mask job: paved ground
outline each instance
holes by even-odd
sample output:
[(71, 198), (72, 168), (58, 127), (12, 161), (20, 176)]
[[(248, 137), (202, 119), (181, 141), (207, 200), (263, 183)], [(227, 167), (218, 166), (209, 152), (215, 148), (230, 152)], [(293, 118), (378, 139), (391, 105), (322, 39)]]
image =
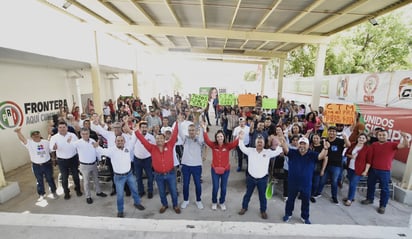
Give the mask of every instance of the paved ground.
[[(284, 238), (306, 237), (329, 238), (333, 237), (348, 238), (412, 238), (411, 219), (412, 207), (390, 200), (385, 215), (377, 214), (378, 199), (371, 205), (364, 206), (359, 203), (366, 193), (358, 190), (356, 200), (351, 207), (344, 206), (342, 202), (338, 206), (330, 202), (330, 187), (325, 187), (323, 195), (316, 203), (311, 203), (310, 218), (314, 225), (303, 225), (300, 220), (300, 201), (296, 202), (294, 215), (289, 223), (283, 223), (281, 219), (284, 213), (284, 203), (279, 192), (274, 197), (268, 201), (268, 220), (260, 219), (258, 195), (256, 189), (249, 206), (249, 210), (242, 216), (237, 214), (241, 207), (241, 203), (245, 188), (244, 172), (239, 173), (235, 171), (236, 160), (232, 158), (232, 169), (229, 180), (226, 205), (227, 211), (211, 210), (210, 150), (207, 158), (203, 165), (203, 190), (202, 197), (205, 207), (202, 211), (195, 206), (194, 184), (190, 185), (190, 205), (179, 216), (169, 209), (163, 214), (159, 214), (158, 210), (161, 206), (156, 187), (153, 199), (142, 197), (142, 203), (147, 209), (143, 211), (139, 211), (133, 207), (133, 203), (131, 197), (125, 197), (125, 218), (121, 219), (116, 218), (116, 197), (103, 198), (93, 197), (94, 201), (91, 205), (87, 204), (84, 197), (76, 197), (73, 192), (71, 200), (64, 200), (62, 196), (56, 200), (49, 198), (37, 203), (36, 187), (30, 164), (8, 173), (5, 178), (9, 181), (18, 181), (21, 193), (16, 197), (0, 205), (0, 238), (38, 238), (39, 232), (45, 238), (50, 238), (62, 232), (70, 238), (107, 238), (114, 234), (116, 238), (176, 238), (205, 238), (226, 237), (231, 238), (235, 235), (241, 238), (277, 236)], [(339, 192), (338, 197), (340, 201), (347, 194), (347, 184)], [(103, 192), (110, 193), (110, 183), (102, 183)], [(179, 194), (179, 204), (182, 200), (182, 194)], [(62, 194), (60, 185), (57, 193)], [(182, 192), (180, 183), (177, 189)], [(276, 185), (279, 190), (282, 185)]]

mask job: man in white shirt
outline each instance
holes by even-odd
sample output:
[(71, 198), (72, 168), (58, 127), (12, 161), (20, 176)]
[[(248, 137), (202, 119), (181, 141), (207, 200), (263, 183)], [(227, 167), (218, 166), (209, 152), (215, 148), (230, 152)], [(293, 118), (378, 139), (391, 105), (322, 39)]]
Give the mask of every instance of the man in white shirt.
[(14, 131), (16, 132), (19, 139), (29, 152), (30, 158), (32, 162), (32, 170), (36, 178), (37, 184), (37, 192), (39, 196), (38, 201), (42, 201), (45, 197), (44, 176), (51, 190), (53, 200), (58, 198), (56, 192), (56, 185), (54, 181), (53, 175), (53, 171), (52, 162), (50, 157), (50, 153), (49, 142), (41, 138), (40, 132), (36, 130), (31, 132), (30, 135), (31, 139), (26, 139), (21, 132), (21, 128), (16, 128)]
[(94, 145), (96, 142), (94, 139), (90, 138), (90, 133), (88, 128), (82, 128), (80, 132), (82, 138), (77, 141), (73, 142), (74, 145), (77, 150), (79, 157), (80, 167), (80, 171), (83, 177), (83, 185), (86, 196), (86, 201), (88, 204), (92, 204), (93, 200), (91, 197), (91, 192), (89, 187), (90, 181), (90, 176), (92, 176), (96, 191), (96, 195), (100, 197), (106, 197), (107, 195), (103, 192), (101, 190), (98, 177), (97, 160), (97, 154)]
[[(97, 150), (100, 154), (105, 155), (111, 158), (111, 162), (113, 167), (114, 175), (114, 182), (116, 187), (117, 197), (117, 211), (118, 209), (117, 217), (124, 217), (124, 189), (126, 183), (130, 189), (134, 202), (134, 207), (140, 210), (145, 210), (144, 206), (141, 204), (141, 200), (137, 192), (136, 178), (134, 176), (131, 169), (130, 156), (130, 152), (133, 147), (125, 147), (125, 137), (121, 136), (116, 136), (115, 145), (117, 146), (104, 149), (98, 146)], [(97, 147), (97, 143), (95, 146)]]
[[(239, 120), (239, 126), (233, 129), (233, 138), (235, 138), (239, 136), (241, 131), (242, 133), (243, 131), (244, 137), (243, 141), (246, 146), (249, 144), (249, 134), (250, 130), (249, 126), (246, 125), (246, 120), (244, 117), (240, 117)], [(238, 165), (237, 172), (238, 172), (242, 171), (243, 161), (243, 159), (246, 159), (246, 161), (248, 160), (247, 155), (243, 153), (239, 146), (235, 149), (237, 150), (238, 160)]]
[[(136, 137), (133, 133), (131, 145), (134, 145), (134, 171), (136, 176), (137, 182), (137, 186), (140, 198), (145, 195), (145, 191), (143, 181), (143, 170), (144, 170), (148, 180), (147, 185), (148, 197), (150, 200), (153, 196), (153, 179), (152, 160), (151, 155), (143, 145)], [(148, 125), (146, 121), (141, 121), (138, 126), (142, 134), (146, 140), (155, 145), (156, 141), (152, 134), (148, 133)]]
[(72, 141), (77, 141), (78, 137), (74, 134), (68, 131), (67, 123), (61, 120), (58, 124), (58, 133), (52, 136), (50, 140), (50, 147), (52, 151), (56, 151), (57, 161), (61, 175), (62, 181), (62, 186), (65, 194), (64, 199), (70, 199), (70, 191), (68, 187), (68, 180), (70, 171), (75, 185), (75, 190), (78, 197), (83, 195), (81, 191), (78, 169), (79, 164), (77, 151), (73, 144), (69, 143)]
[[(91, 129), (95, 131), (106, 139), (108, 144), (108, 148), (116, 146), (115, 141), (116, 137), (119, 136), (123, 136), (125, 139), (125, 143), (127, 146), (130, 142), (132, 135), (125, 133), (123, 133), (122, 128), (122, 123), (118, 122), (112, 124), (112, 130), (114, 131), (109, 131), (105, 129), (100, 125), (99, 124), (99, 118), (97, 114), (94, 114), (92, 120)], [(109, 194), (112, 196), (116, 194), (116, 190), (114, 181), (113, 176), (113, 169), (110, 158), (107, 158), (107, 161), (108, 165), (111, 175), (112, 183), (113, 181), (112, 188), (112, 192)], [(130, 196), (130, 191), (128, 187), (126, 186), (125, 190), (126, 192), (126, 196)], [(129, 126), (125, 125), (125, 129), (129, 128), (127, 127)]]
[(256, 138), (256, 148), (246, 147), (244, 141), (244, 136), (247, 135), (242, 132), (238, 135), (240, 136), (239, 145), (241, 151), (247, 155), (249, 160), (248, 165), (246, 181), (247, 185), (247, 189), (242, 202), (242, 208), (238, 214), (243, 216), (248, 209), (248, 205), (251, 197), (256, 186), (258, 189), (260, 205), (260, 210), (262, 219), (267, 219), (267, 215), (266, 211), (267, 205), (266, 194), (265, 196), (267, 182), (268, 178), (268, 170), (270, 159), (277, 156), (282, 152), (282, 148), (279, 146), (274, 150), (264, 149), (265, 141), (262, 135)]

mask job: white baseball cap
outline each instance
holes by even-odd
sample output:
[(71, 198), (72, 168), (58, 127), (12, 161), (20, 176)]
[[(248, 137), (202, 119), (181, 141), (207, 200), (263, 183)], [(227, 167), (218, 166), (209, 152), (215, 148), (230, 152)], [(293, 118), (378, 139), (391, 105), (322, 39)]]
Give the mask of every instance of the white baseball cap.
[(308, 138), (304, 137), (301, 137), (300, 139), (299, 137), (298, 144), (303, 143), (309, 144), (309, 142)]
[(162, 127), (161, 129), (161, 133), (164, 134), (168, 131), (171, 132), (172, 132), (172, 128), (168, 126), (166, 127)]

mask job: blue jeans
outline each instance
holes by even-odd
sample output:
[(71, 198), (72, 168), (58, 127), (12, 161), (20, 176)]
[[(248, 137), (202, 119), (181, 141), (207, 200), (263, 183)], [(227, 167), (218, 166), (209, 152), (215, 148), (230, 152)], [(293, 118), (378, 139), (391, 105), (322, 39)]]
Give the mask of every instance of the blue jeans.
[(167, 173), (158, 173), (154, 172), (154, 177), (158, 186), (159, 194), (162, 206), (168, 207), (168, 202), (166, 197), (165, 186), (167, 183), (172, 199), (173, 207), (177, 207), (178, 203), (177, 195), (176, 182), (176, 174), (174, 168), (173, 170)]
[(53, 176), (53, 172), (52, 163), (50, 159), (49, 161), (41, 165), (32, 163), (32, 170), (36, 179), (37, 183), (37, 191), (38, 195), (45, 195), (44, 181), (44, 177), (45, 177), (48, 184), (52, 193), (56, 193), (56, 187)]
[(130, 172), (125, 175), (119, 175), (115, 173), (114, 176), (114, 181), (116, 189), (117, 201), (117, 206), (118, 212), (123, 212), (124, 210), (124, 188), (126, 183), (128, 185), (132, 195), (135, 204), (140, 204), (141, 201), (139, 196), (137, 192), (136, 180), (134, 175), (133, 174), (131, 170)]
[(314, 196), (320, 194), (319, 187), (320, 189), (320, 185), (321, 177), (319, 172), (315, 172), (313, 173), (312, 182), (312, 188), (311, 195)]
[(193, 176), (194, 184), (195, 184), (196, 196), (196, 201), (201, 201), (201, 191), (202, 191), (200, 179), (201, 179), (202, 167), (203, 166), (189, 166), (182, 164), (181, 170), (183, 177), (183, 193), (184, 201), (188, 201), (189, 199), (189, 191), (190, 177)]
[(62, 181), (62, 185), (65, 194), (69, 194), (70, 191), (68, 187), (68, 179), (70, 171), (72, 173), (72, 177), (75, 185), (75, 191), (77, 192), (81, 191), (79, 175), (78, 169), (79, 163), (78, 156), (76, 153), (76, 155), (69, 159), (64, 159), (58, 158), (57, 162), (58, 164), (61, 175)]
[(309, 219), (309, 202), (311, 191), (311, 185), (301, 186), (298, 184), (289, 182), (288, 194), (288, 198), (286, 202), (285, 211), (285, 215), (290, 216), (291, 216), (294, 209), (295, 200), (298, 194), (299, 193), (300, 193), (301, 201), (301, 217), (304, 219)]
[(256, 186), (257, 186), (259, 195), (260, 207), (260, 212), (266, 212), (267, 206), (267, 201), (265, 193), (266, 192), (267, 180), (268, 176), (267, 175), (261, 178), (255, 178), (247, 174), (246, 183), (247, 185), (247, 189), (242, 202), (242, 208), (244, 209), (248, 209), (248, 205), (251, 197)]
[(212, 168), (211, 167), (212, 187), (212, 203), (217, 203), (217, 196), (219, 188), (219, 180), (220, 182), (220, 193), (219, 204), (224, 204), (226, 195), (228, 179), (229, 178), (230, 170), (225, 171), (224, 174), (220, 175), (216, 174), (214, 169)]
[(352, 169), (347, 168), (349, 183), (348, 195), (347, 199), (353, 201), (355, 197), (356, 190), (358, 183), (363, 176), (356, 175), (355, 171)]
[(380, 190), (381, 188), (379, 207), (386, 207), (387, 204), (389, 199), (389, 184), (391, 177), (391, 175), (390, 170), (380, 170), (371, 168), (369, 171), (367, 183), (367, 199), (373, 202), (374, 199), (375, 189), (377, 181), (381, 182), (380, 183)]
[(321, 178), (321, 182), (319, 188), (319, 192), (321, 193), (325, 184), (326, 184), (328, 178), (331, 177), (331, 190), (332, 198), (337, 198), (338, 179), (340, 173), (342, 169), (340, 166), (327, 166), (325, 172), (324, 176)]
[(152, 193), (153, 191), (153, 177), (152, 162), (152, 158), (150, 157), (144, 159), (140, 159), (136, 157), (134, 157), (134, 171), (136, 176), (137, 182), (137, 186), (139, 194), (143, 194), (145, 191), (143, 183), (143, 169), (145, 172), (147, 177), (148, 183), (147, 181), (148, 192)]
[[(239, 147), (238, 145), (236, 148), (238, 159), (238, 168), (241, 169), (242, 169), (243, 163), (243, 159), (246, 159), (246, 163), (247, 161), (247, 155), (242, 152)], [(246, 144), (245, 146), (247, 146)]]

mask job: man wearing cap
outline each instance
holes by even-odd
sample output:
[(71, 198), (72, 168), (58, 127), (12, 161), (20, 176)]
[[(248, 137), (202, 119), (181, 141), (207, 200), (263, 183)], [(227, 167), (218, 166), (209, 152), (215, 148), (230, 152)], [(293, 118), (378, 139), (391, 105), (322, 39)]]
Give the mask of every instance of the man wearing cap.
[(37, 183), (37, 192), (39, 196), (38, 201), (42, 201), (45, 197), (44, 176), (51, 190), (53, 200), (58, 198), (56, 192), (56, 187), (53, 176), (53, 171), (52, 162), (50, 156), (49, 142), (41, 138), (40, 132), (36, 130), (31, 131), (30, 135), (31, 139), (26, 139), (21, 132), (21, 128), (17, 128), (13, 131), (16, 132), (19, 139), (29, 152), (30, 158), (32, 162), (32, 170), (36, 179)]
[(267, 219), (267, 215), (266, 211), (267, 207), (266, 191), (266, 187), (268, 178), (268, 169), (270, 161), (270, 158), (278, 156), (282, 151), (281, 147), (277, 146), (276, 149), (272, 149), (272, 150), (264, 148), (265, 142), (263, 136), (257, 137), (255, 144), (257, 148), (246, 147), (244, 141), (245, 136), (249, 134), (241, 132), (239, 134), (239, 144), (240, 150), (248, 156), (249, 162), (246, 175), (246, 179), (247, 189), (242, 202), (242, 208), (238, 214), (243, 216), (248, 209), (248, 205), (251, 197), (256, 186), (258, 189), (260, 205), (260, 210), (262, 219)]
[(301, 212), (301, 221), (306, 224), (311, 224), (309, 217), (309, 199), (310, 201), (312, 178), (317, 160), (322, 160), (326, 155), (330, 146), (328, 142), (324, 143), (323, 150), (319, 153), (309, 150), (309, 140), (305, 137), (301, 137), (298, 141), (298, 145), (297, 149), (289, 148), (284, 138), (280, 140), (283, 151), (286, 156), (288, 156), (288, 198), (285, 207), (285, 215), (283, 218), (283, 222), (288, 222), (291, 218), (294, 207), (296, 197), (299, 194), (302, 201)]
[[(243, 138), (243, 142), (245, 146), (248, 146), (250, 137), (249, 136), (250, 129), (249, 126), (246, 125), (246, 120), (244, 117), (240, 117), (239, 120), (239, 126), (235, 127), (232, 135), (234, 139), (240, 135), (240, 132), (243, 132), (244, 136)], [(238, 165), (237, 172), (243, 171), (242, 170), (243, 162), (244, 157), (245, 158), (247, 162), (247, 155), (243, 153), (241, 149), (240, 150), (240, 145), (235, 149), (237, 150), (238, 160)]]
[(73, 144), (69, 143), (72, 141), (77, 141), (78, 137), (74, 133), (68, 132), (67, 122), (61, 121), (58, 124), (58, 133), (52, 136), (50, 140), (50, 147), (52, 151), (56, 151), (57, 161), (61, 175), (62, 181), (62, 186), (65, 194), (64, 199), (68, 200), (71, 197), (68, 182), (69, 172), (71, 172), (72, 176), (75, 186), (75, 190), (78, 197), (82, 196), (78, 168), (79, 164), (78, 155), (76, 149)]
[[(139, 196), (142, 197), (145, 195), (145, 191), (143, 181), (143, 170), (144, 170), (148, 180), (147, 185), (148, 197), (150, 200), (153, 196), (153, 181), (152, 160), (151, 155), (143, 145), (140, 140), (139, 141), (136, 137), (134, 133), (132, 136), (132, 145), (134, 145), (134, 170), (136, 177)], [(146, 140), (154, 145), (156, 141), (152, 134), (148, 133), (148, 125), (146, 121), (141, 121), (138, 125), (140, 131)]]
[(331, 145), (328, 149), (328, 160), (324, 176), (321, 178), (321, 182), (319, 188), (319, 192), (321, 193), (325, 184), (329, 177), (331, 178), (331, 188), (332, 202), (338, 205), (339, 203), (337, 196), (338, 181), (342, 168), (342, 157), (343, 151), (345, 147), (350, 147), (351, 144), (346, 135), (347, 134), (343, 134), (343, 139), (337, 138), (337, 128), (334, 126), (330, 126), (328, 129), (328, 135), (327, 142)]

